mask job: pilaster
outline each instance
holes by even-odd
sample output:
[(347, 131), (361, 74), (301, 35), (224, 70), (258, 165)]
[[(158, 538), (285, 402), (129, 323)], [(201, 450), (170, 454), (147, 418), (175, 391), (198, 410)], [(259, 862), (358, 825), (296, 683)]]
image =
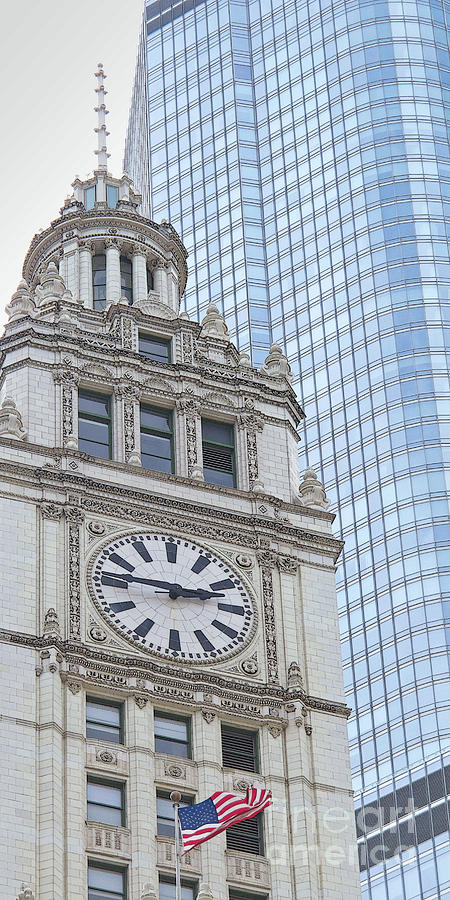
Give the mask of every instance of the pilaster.
[(137, 694), (135, 698), (129, 698), (127, 702), (127, 743), (129, 747), (129, 755), (130, 777), (128, 787), (128, 807), (130, 823), (132, 823), (132, 859), (130, 867), (130, 896), (138, 898), (143, 885), (147, 882), (153, 883), (156, 863), (156, 841), (155, 837), (156, 805), (154, 755), (151, 749), (153, 742), (153, 729), (152, 712), (147, 700)]
[(106, 292), (107, 302), (113, 302), (118, 301), (121, 295), (120, 257), (120, 251), (118, 242), (114, 239), (109, 239), (105, 242), (106, 254)]

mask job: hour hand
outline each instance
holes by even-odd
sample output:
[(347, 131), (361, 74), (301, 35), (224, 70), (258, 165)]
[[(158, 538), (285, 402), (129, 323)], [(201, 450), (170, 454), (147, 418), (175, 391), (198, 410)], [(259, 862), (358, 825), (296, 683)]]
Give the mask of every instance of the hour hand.
[(179, 591), (178, 596), (188, 599), (193, 598), (197, 598), (202, 600), (206, 600), (211, 598), (215, 598), (222, 599), (225, 595), (221, 593), (217, 593), (205, 590), (200, 588), (196, 589), (185, 589), (181, 588)]
[(154, 587), (158, 587), (169, 592), (173, 586), (171, 583), (157, 580), (140, 578), (128, 573), (118, 573), (104, 572), (105, 577), (117, 579), (123, 582), (146, 584)]

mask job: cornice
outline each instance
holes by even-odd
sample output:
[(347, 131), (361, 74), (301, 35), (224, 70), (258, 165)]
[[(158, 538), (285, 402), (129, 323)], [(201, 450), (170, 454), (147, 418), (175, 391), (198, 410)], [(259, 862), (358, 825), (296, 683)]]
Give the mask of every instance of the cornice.
[[(235, 388), (236, 393), (240, 394), (244, 391), (252, 395), (259, 395), (263, 401), (272, 403), (288, 411), (295, 423), (307, 417), (296, 399), (294, 390), (287, 384), (282, 390), (270, 387), (266, 380), (260, 377), (257, 370), (251, 369), (249, 374), (246, 369), (234, 369), (210, 360), (207, 366), (201, 363), (196, 365), (184, 362), (165, 364), (149, 360), (143, 364), (141, 355), (134, 351), (122, 347), (119, 341), (106, 332), (88, 338), (87, 333), (73, 326), (76, 337), (57, 333), (39, 332), (33, 326), (19, 333), (4, 335), (0, 340), (0, 347), (4, 353), (13, 346), (17, 347), (25, 344), (31, 339), (35, 347), (45, 350), (49, 349), (75, 353), (79, 356), (80, 349), (87, 354), (80, 359), (80, 363), (96, 360), (98, 349), (102, 351), (103, 361), (112, 366), (117, 366), (117, 348), (120, 347), (120, 366), (125, 365), (144, 377), (155, 371), (176, 376), (178, 380), (186, 379), (203, 386), (211, 382), (209, 386), (211, 390), (217, 389), (218, 380), (223, 387)], [(60, 367), (60, 363), (49, 363), (34, 359), (27, 358), (10, 364), (2, 365), (2, 373), (13, 371), (25, 366), (49, 370)], [(285, 423), (299, 440), (297, 431), (291, 422)], [(174, 334), (181, 333), (184, 327), (174, 329)], [(154, 319), (155, 329), (161, 320)], [(42, 323), (48, 328), (50, 323)], [(271, 421), (280, 421), (275, 418)]]
[[(2, 474), (5, 480), (9, 474), (15, 482), (25, 478), (34, 486), (38, 482), (40, 486), (59, 487), (63, 490), (76, 490), (83, 508), (90, 513), (99, 509), (100, 496), (104, 502), (103, 513), (109, 516), (121, 515), (144, 523), (157, 515), (162, 520), (165, 516), (167, 528), (178, 531), (180, 527), (187, 527), (186, 519), (188, 515), (198, 531), (206, 533), (216, 539), (239, 543), (256, 548), (262, 546), (263, 536), (288, 543), (297, 549), (300, 547), (330, 556), (334, 565), (343, 547), (343, 542), (333, 537), (301, 526), (290, 524), (280, 518), (270, 518), (252, 513), (244, 514), (209, 505), (201, 505), (197, 502), (179, 499), (141, 488), (132, 489), (118, 485), (119, 478), (113, 484), (95, 478), (49, 467), (48, 463), (40, 468), (31, 464), (2, 461)], [(79, 451), (67, 451), (56, 448), (47, 448), (21, 441), (19, 449), (37, 452), (60, 465), (63, 458), (69, 460), (81, 459), (92, 463), (91, 457)], [(219, 502), (221, 496), (240, 497), (247, 502), (252, 496), (243, 491), (195, 482), (195, 489), (216, 495)], [(152, 473), (151, 479), (171, 483), (192, 488), (192, 480), (183, 476)], [(278, 509), (299, 514), (299, 507), (282, 501), (272, 495), (258, 495), (258, 501), (264, 499)], [(121, 472), (136, 474), (136, 467), (113, 461), (103, 461), (103, 465)], [(0, 443), (17, 450), (18, 442), (12, 439), (1, 438)], [(317, 518), (320, 510), (310, 510), (311, 516)], [(330, 521), (330, 513), (323, 512), (322, 517)], [(308, 514), (308, 508), (302, 508), (301, 515)], [(174, 516), (172, 525), (168, 520), (170, 516)], [(180, 514), (185, 514), (182, 520)]]
[[(226, 713), (227, 708), (234, 711), (237, 704), (245, 717), (245, 706), (250, 704), (253, 715), (257, 708), (267, 707), (266, 718), (275, 719), (283, 712), (282, 705), (297, 702), (314, 711), (348, 718), (350, 710), (345, 704), (324, 698), (310, 697), (301, 688), (293, 689), (273, 684), (249, 682), (203, 670), (199, 671), (187, 670), (179, 666), (161, 664), (153, 660), (135, 657), (121, 657), (103, 652), (87, 646), (74, 644), (51, 637), (45, 638), (4, 629), (0, 629), (0, 641), (39, 651), (55, 648), (67, 665), (61, 672), (63, 680), (73, 679), (81, 684), (91, 685), (96, 673), (108, 676), (104, 681), (129, 694), (137, 694), (143, 698), (171, 700), (175, 703), (196, 702), (202, 707), (209, 701), (205, 697), (195, 698), (194, 694), (213, 694), (221, 703), (221, 710)], [(144, 686), (146, 679), (151, 681), (156, 690)], [(217, 710), (217, 704), (211, 703), (211, 709)], [(166, 690), (158, 692), (158, 686)]]

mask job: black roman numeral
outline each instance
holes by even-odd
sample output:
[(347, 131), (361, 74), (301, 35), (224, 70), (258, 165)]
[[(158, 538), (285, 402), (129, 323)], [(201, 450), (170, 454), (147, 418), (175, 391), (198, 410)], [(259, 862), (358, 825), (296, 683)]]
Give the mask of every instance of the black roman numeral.
[(243, 616), (244, 614), (244, 608), (241, 606), (230, 604), (222, 603), (218, 603), (218, 609), (238, 615)]
[(205, 651), (214, 651), (215, 649), (214, 645), (210, 642), (201, 630), (195, 630), (194, 633), (197, 639)]
[(142, 541), (134, 541), (132, 545), (133, 547), (138, 553), (144, 561), (148, 562), (152, 562), (152, 558), (149, 553), (145, 545)]
[(169, 642), (169, 648), (172, 650), (179, 651), (181, 650), (180, 637), (179, 631), (175, 629), (170, 629)]
[(210, 564), (211, 560), (203, 556), (199, 556), (197, 560), (191, 568), (194, 573), (198, 574), (205, 568)]
[(237, 638), (238, 632), (226, 625), (222, 623), (215, 619), (211, 624), (219, 630), (226, 635), (231, 638)]
[(128, 610), (135, 608), (135, 603), (132, 601), (125, 601), (109, 604), (111, 610), (116, 613), (122, 612)]
[(135, 567), (125, 560), (117, 553), (113, 553), (109, 556), (109, 560), (115, 563), (123, 568), (129, 572), (133, 572)]
[(167, 560), (170, 563), (175, 563), (177, 558), (177, 545), (173, 543), (166, 542), (165, 544)]
[(147, 618), (134, 629), (134, 632), (138, 635), (142, 637), (146, 637), (146, 636), (153, 626), (154, 625), (154, 621), (148, 618)]
[(218, 592), (232, 588), (236, 587), (231, 579), (225, 579), (211, 584), (210, 585), (211, 590)]
[(102, 584), (120, 588), (128, 589), (128, 583), (124, 581), (119, 581), (119, 576), (116, 578), (106, 575), (102, 575), (101, 580)]

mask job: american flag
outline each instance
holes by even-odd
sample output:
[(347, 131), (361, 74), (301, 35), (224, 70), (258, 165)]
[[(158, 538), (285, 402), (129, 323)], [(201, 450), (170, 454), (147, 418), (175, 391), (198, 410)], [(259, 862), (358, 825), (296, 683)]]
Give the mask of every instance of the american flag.
[(215, 792), (210, 798), (198, 804), (181, 808), (178, 813), (183, 843), (183, 853), (187, 853), (196, 846), (208, 840), (231, 826), (244, 820), (255, 816), (264, 809), (272, 804), (271, 791), (250, 786), (246, 792), (245, 798), (233, 794), (220, 791)]

